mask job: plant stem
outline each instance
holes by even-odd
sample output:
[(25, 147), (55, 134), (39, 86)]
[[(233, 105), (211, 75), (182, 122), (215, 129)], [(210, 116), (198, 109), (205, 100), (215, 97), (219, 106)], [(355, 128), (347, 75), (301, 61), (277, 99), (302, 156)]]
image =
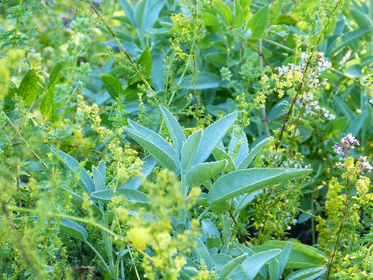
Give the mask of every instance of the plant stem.
[(233, 29), (231, 29), (231, 33), (232, 32), (235, 34), (239, 37), (255, 51), (259, 54), (259, 56), (263, 58), (266, 62), (272, 69), (276, 74), (277, 72), (275, 68), (261, 52), (253, 45), (245, 40), (244, 37), (243, 37), (237, 32)]
[(9, 215), (5, 202), (2, 203), (2, 208), (5, 215), (7, 219), (8, 223), (12, 230), (14, 235), (16, 238), (18, 243), (27, 263), (33, 272), (36, 279), (42, 279), (39, 274), (37, 270), (34, 266), (31, 259), (23, 245), (22, 239), (20, 237)]
[(131, 65), (134, 69), (135, 71), (140, 77), (144, 83), (148, 88), (155, 98), (161, 105), (162, 103), (152, 88), (147, 81), (145, 76), (140, 72), (128, 53), (118, 39), (115, 33), (102, 17), (95, 7), (94, 6), (90, 1), (91, 0), (85, 0), (91, 7), (97, 15), (102, 23), (108, 30), (112, 36), (116, 41), (122, 50), (125, 54)]
[[(242, 240), (246, 247), (247, 246), (248, 246), (245, 236), (243, 233), (242, 234), (239, 228), (238, 230)], [(228, 209), (228, 211), (232, 219), (236, 226), (238, 225), (235, 218), (234, 217), (230, 209)]]
[(4, 115), (7, 120), (11, 125), (16, 132), (20, 138), (22, 140), (33, 155), (46, 170), (52, 175), (53, 175), (53, 172), (49, 171), (48, 168), (44, 162), (41, 159), (33, 150), (30, 145), (23, 137), (19, 131), (5, 113), (6, 112), (2, 111)]

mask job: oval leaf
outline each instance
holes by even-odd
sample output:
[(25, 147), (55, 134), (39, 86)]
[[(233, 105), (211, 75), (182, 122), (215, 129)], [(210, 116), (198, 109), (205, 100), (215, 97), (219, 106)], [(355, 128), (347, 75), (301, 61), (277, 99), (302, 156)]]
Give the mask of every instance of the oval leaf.
[(227, 165), (227, 161), (225, 160), (220, 160), (222, 161), (203, 163), (194, 166), (188, 171), (186, 176), (187, 184), (187, 185), (191, 187), (195, 186), (199, 186), (203, 183), (209, 179), (214, 177), (215, 176), (224, 169)]
[(312, 171), (311, 169), (283, 169), (267, 168), (263, 169), (259, 168), (255, 168), (247, 170), (243, 170), (232, 172), (218, 179), (213, 186), (208, 196), (208, 202), (211, 204), (220, 202), (245, 193), (248, 194), (268, 186), (275, 184), (303, 175)]
[(238, 265), (240, 265), (244, 260), (248, 258), (248, 254), (244, 254), (234, 259), (229, 262), (223, 267), (218, 275), (218, 279), (220, 280), (224, 280), (228, 278), (228, 277)]
[(107, 74), (101, 73), (101, 76), (103, 83), (104, 88), (106, 89), (110, 96), (114, 99), (120, 96), (123, 92), (123, 86), (121, 82), (116, 78), (112, 76)]
[(32, 105), (34, 102), (38, 97), (38, 92), (39, 88), (38, 81), (38, 77), (36, 72), (33, 68), (26, 73), (26, 74), (22, 80), (21, 83), (18, 88), (17, 92), (20, 97), (25, 101), (26, 105)]
[(148, 203), (148, 199), (146, 194), (143, 193), (136, 190), (122, 188), (124, 189), (119, 189), (115, 190), (109, 189), (102, 191), (98, 191), (91, 193), (92, 197), (102, 202), (107, 203), (111, 201), (113, 197), (124, 195), (128, 201), (133, 201), (144, 204)]
[(267, 262), (281, 253), (281, 249), (272, 249), (274, 250), (270, 250), (263, 252), (257, 253), (247, 258), (242, 264), (242, 266), (249, 280), (253, 280), (258, 273), (259, 271)]

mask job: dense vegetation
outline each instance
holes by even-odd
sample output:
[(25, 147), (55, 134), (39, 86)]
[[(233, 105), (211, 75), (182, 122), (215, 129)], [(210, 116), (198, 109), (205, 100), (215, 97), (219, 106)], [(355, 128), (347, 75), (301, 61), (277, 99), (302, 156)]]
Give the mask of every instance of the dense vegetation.
[(373, 279), (373, 194), (370, 181), (373, 157), (373, 0), (367, 0), (180, 0), (53, 0), (7, 0), (0, 3), (0, 279), (261, 279), (265, 280), (336, 279)]

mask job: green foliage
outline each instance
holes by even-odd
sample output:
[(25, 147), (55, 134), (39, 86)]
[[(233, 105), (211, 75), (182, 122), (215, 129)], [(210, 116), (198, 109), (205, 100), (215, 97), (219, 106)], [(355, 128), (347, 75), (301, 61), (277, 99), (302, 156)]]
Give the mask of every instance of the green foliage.
[(304, 1), (237, 0), (231, 1), (99, 0), (71, 1), (11, 0), (0, 3), (0, 250), (0, 279), (248, 279), (256, 280), (336, 279), (370, 279), (373, 271), (372, 253), (373, 199), (371, 184), (373, 127), (372, 70), (373, 56), (372, 29), (373, 1), (340, 0)]

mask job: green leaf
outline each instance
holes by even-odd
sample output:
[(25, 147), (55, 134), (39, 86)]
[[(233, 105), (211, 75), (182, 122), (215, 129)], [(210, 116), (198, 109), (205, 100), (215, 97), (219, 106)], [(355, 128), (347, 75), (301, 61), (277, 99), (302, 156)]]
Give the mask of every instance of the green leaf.
[[(235, 242), (233, 242), (234, 246), (242, 253), (247, 253), (249, 257), (255, 254), (255, 252), (251, 249), (249, 249), (253, 247), (252, 246), (249, 242), (248, 245), (248, 246), (243, 245)], [(266, 266), (262, 266), (259, 271), (260, 279), (266, 279), (267, 277), (267, 271), (265, 267)], [(246, 278), (247, 280), (247, 277)]]
[(270, 279), (273, 280), (278, 280), (280, 276), (279, 273), (279, 263), (277, 259), (276, 258), (272, 258), (269, 263), (269, 270), (268, 268)]
[(136, 28), (136, 22), (134, 18), (134, 14), (133, 7), (128, 1), (129, 0), (118, 0), (119, 3), (126, 16), (129, 20), (133, 27)]
[(241, 170), (229, 173), (221, 177), (216, 181), (211, 190), (208, 197), (208, 202), (211, 204), (217, 203), (234, 197), (239, 195), (252, 193), (262, 188), (288, 180), (308, 173), (312, 171), (311, 169), (291, 169), (269, 168), (254, 168), (247, 170)]
[(275, 19), (280, 15), (285, 1), (283, 0), (278, 0), (270, 7), (269, 20), (271, 21)]
[(102, 202), (107, 203), (111, 201), (113, 197), (124, 195), (128, 201), (134, 201), (142, 204), (146, 204), (148, 203), (148, 199), (147, 195), (139, 191), (133, 189), (129, 189), (124, 188), (120, 189), (112, 190), (114, 189), (108, 189), (101, 191), (96, 191), (91, 194), (92, 197)]
[(212, 52), (205, 55), (205, 59), (209, 62), (214, 63), (220, 65), (225, 65), (227, 60), (227, 55), (225, 53), (219, 52)]
[(364, 123), (366, 119), (368, 113), (364, 112), (359, 115), (359, 116), (354, 119), (346, 130), (346, 134), (350, 133), (355, 136), (357, 135)]
[(291, 253), (292, 247), (292, 243), (290, 242), (288, 242), (282, 250), (281, 254), (278, 256), (279, 268), (279, 277), (281, 276), (285, 268), (286, 264), (288, 261)]
[(152, 27), (155, 23), (159, 16), (159, 14), (166, 1), (164, 0), (158, 0), (154, 2), (153, 3), (149, 8), (146, 13), (146, 17), (144, 21), (143, 28), (143, 30), (145, 30)]
[(227, 164), (227, 160), (220, 160), (222, 161), (203, 163), (201, 163), (194, 166), (188, 171), (186, 175), (187, 185), (191, 187), (195, 186), (199, 186), (203, 183), (209, 179), (214, 177), (225, 168)]
[(143, 147), (150, 152), (157, 161), (164, 167), (176, 173), (180, 172), (179, 171), (179, 165), (178, 155), (172, 146), (163, 138), (158, 134), (153, 131), (148, 129), (133, 122), (128, 120), (129, 125), (131, 125), (133, 129), (128, 128), (124, 128), (124, 131), (128, 133), (131, 137)]
[[(373, 22), (372, 21), (366, 14), (361, 11), (354, 8), (351, 8), (351, 15), (353, 19), (354, 19), (360, 29), (361, 28), (369, 27), (373, 26)], [(367, 35), (367, 39), (370, 40), (371, 38), (371, 33), (370, 31)]]
[(244, 254), (232, 260), (225, 265), (220, 271), (217, 278), (220, 280), (224, 280), (228, 278), (228, 277), (238, 265), (239, 265), (249, 256), (246, 254)]
[[(141, 55), (136, 64), (137, 67), (140, 72), (145, 78), (149, 78), (149, 77), (151, 73), (152, 65), (152, 58), (149, 46), (147, 46)], [(142, 78), (136, 73), (132, 73), (128, 80), (128, 84), (129, 86), (137, 82), (142, 81)]]
[[(319, 250), (307, 245), (296, 242), (290, 241), (292, 245), (291, 253), (285, 267), (287, 269), (297, 269), (318, 267), (326, 265), (328, 260), (325, 254)], [(275, 248), (282, 249), (290, 242), (288, 241), (267, 241), (263, 245), (252, 247), (250, 248), (256, 252), (260, 252)]]
[(38, 96), (38, 92), (39, 88), (38, 81), (39, 80), (36, 72), (33, 68), (26, 73), (26, 74), (22, 80), (18, 88), (17, 92), (20, 97), (25, 101), (26, 105), (31, 105), (37, 100)]
[(100, 172), (104, 182), (106, 182), (106, 166), (104, 162), (105, 161), (100, 161), (98, 165), (98, 167), (97, 167)]
[(236, 167), (234, 162), (231, 157), (227, 154), (226, 154), (225, 150), (224, 150), (219, 147), (218, 147), (213, 151), (213, 155), (216, 160), (227, 160), (228, 163), (225, 169), (223, 170), (226, 172), (231, 172), (236, 170)]
[(103, 82), (103, 85), (104, 87), (113, 99), (114, 99), (120, 96), (123, 92), (123, 86), (121, 82), (116, 78), (112, 76), (107, 74), (101, 73), (101, 77)]
[(182, 147), (186, 139), (185, 135), (180, 125), (176, 119), (173, 115), (168, 109), (161, 105), (159, 105), (160, 107), (161, 112), (165, 121), (169, 132), (175, 147), (176, 153), (180, 153)]
[(211, 270), (213, 267), (213, 263), (210, 254), (207, 249), (203, 242), (197, 237), (196, 240), (197, 245), (193, 250), (193, 251), (196, 256), (198, 260), (203, 260), (208, 270)]
[(228, 27), (231, 25), (233, 19), (233, 15), (231, 10), (228, 5), (223, 2), (219, 0), (214, 0), (212, 4), (214, 8), (218, 14), (221, 18), (225, 25)]
[(238, 0), (235, 0), (235, 4), (234, 17), (233, 23), (232, 25), (236, 28), (240, 28), (244, 22), (244, 12)]
[(95, 189), (97, 191), (104, 190), (105, 188), (105, 182), (100, 171), (95, 167), (92, 167), (92, 171), (94, 179)]
[(250, 28), (252, 33), (252, 37), (259, 38), (260, 38), (264, 35), (265, 29), (268, 23), (269, 15), (269, 6), (267, 5), (262, 8), (250, 18), (246, 25), (245, 30), (247, 30)]
[(365, 28), (361, 28), (345, 33), (337, 39), (331, 43), (328, 49), (327, 56), (329, 57), (334, 56), (337, 52), (338, 51), (344, 47), (352, 41), (364, 35), (370, 31), (372, 29), (369, 27), (363, 27)]
[(53, 118), (54, 115), (57, 108), (57, 103), (53, 100), (54, 96), (54, 93), (50, 91), (47, 91), (43, 96), (40, 103), (40, 107), (39, 108), (42, 115), (48, 118)]
[(239, 113), (235, 112), (217, 121), (204, 130), (200, 145), (197, 153), (193, 161), (193, 165), (195, 165), (204, 162), (210, 155), (215, 148), (218, 143), (224, 136), (228, 130), (232, 125), (235, 121)]
[[(94, 191), (95, 191), (95, 184), (91, 177), (88, 173), (84, 168), (79, 162), (69, 155), (61, 151), (59, 151), (58, 156), (65, 166), (69, 168), (75, 176), (79, 179), (78, 183), (85, 192), (89, 194)], [(54, 154), (56, 154), (56, 150), (52, 147), (51, 150)]]
[(147, 0), (141, 0), (137, 2), (137, 3), (134, 10), (134, 16), (136, 23), (137, 28), (138, 28), (143, 31), (143, 27), (146, 16), (146, 10)]
[(57, 79), (60, 72), (62, 68), (63, 64), (61, 62), (57, 62), (52, 69), (49, 76), (49, 84), (48, 88), (51, 88), (54, 84)]
[[(139, 172), (139, 174), (134, 177), (129, 179), (124, 183), (122, 184), (120, 188), (134, 189), (138, 189), (141, 185), (147, 178), (150, 174), (154, 168), (156, 164), (156, 161), (153, 156), (150, 155), (142, 159), (143, 164)], [(132, 165), (129, 169), (133, 168), (133, 166)]]
[(219, 29), (219, 21), (218, 17), (215, 16), (210, 13), (206, 12), (205, 11), (202, 15), (202, 19), (204, 23), (204, 26), (205, 28), (208, 32), (213, 33), (217, 32)]
[(350, 109), (346, 103), (337, 96), (336, 95), (332, 95), (333, 100), (337, 103), (343, 112), (349, 119), (351, 121), (353, 121), (355, 118), (355, 116), (351, 109)]
[[(197, 77), (195, 81), (196, 86), (196, 90), (201, 90), (219, 87), (221, 80), (220, 76), (216, 74), (207, 72), (202, 72), (202, 71), (197, 73)], [(191, 85), (193, 89), (193, 75), (190, 75), (184, 78), (183, 78), (179, 86), (183, 89), (190, 89)]]
[(75, 222), (67, 219), (61, 219), (59, 226), (60, 228), (61, 233), (64, 233), (68, 235), (78, 239), (85, 240), (87, 239), (88, 235), (87, 231), (81, 226)]
[(239, 170), (246, 169), (250, 164), (254, 158), (259, 152), (272, 138), (273, 137), (269, 137), (263, 140), (255, 146), (247, 156), (237, 168), (237, 170)]
[(270, 250), (263, 252), (257, 253), (247, 258), (242, 264), (242, 266), (249, 280), (253, 280), (255, 278), (262, 266), (270, 260), (280, 254), (281, 250), (279, 249), (272, 249), (274, 250)]
[[(66, 195), (65, 191), (66, 192), (68, 193), (68, 197), (70, 197), (71, 201), (71, 203), (78, 207), (79, 208), (83, 208), (83, 204), (85, 199), (81, 196), (74, 192), (66, 188), (62, 187), (61, 187), (59, 191), (62, 193), (60, 194)], [(93, 216), (99, 220), (101, 220), (101, 219), (103, 215), (101, 211), (97, 206), (96, 204), (91, 201), (92, 203), (89, 204), (89, 207), (93, 214)]]
[[(230, 205), (227, 201), (223, 201), (223, 202), (215, 204), (215, 205), (211, 207), (211, 210), (216, 212), (220, 214), (223, 214), (227, 212), (230, 206)], [(207, 195), (206, 193), (202, 193), (201, 196), (196, 199), (196, 205), (201, 205), (205, 207), (206, 208), (210, 206), (210, 205), (207, 201)]]
[(203, 134), (203, 130), (199, 130), (197, 131), (196, 131), (187, 139), (182, 148), (181, 155), (181, 166), (182, 172), (186, 172), (189, 168), (198, 150), (201, 140)]
[(325, 267), (316, 267), (318, 268), (301, 269), (303, 270), (296, 271), (290, 274), (286, 279), (287, 280), (311, 280), (315, 279), (320, 276), (324, 274), (327, 270), (327, 268)]
[(348, 117), (343, 117), (330, 121), (326, 128), (322, 138), (333, 137), (337, 137), (340, 133), (344, 132), (348, 125), (349, 121)]

